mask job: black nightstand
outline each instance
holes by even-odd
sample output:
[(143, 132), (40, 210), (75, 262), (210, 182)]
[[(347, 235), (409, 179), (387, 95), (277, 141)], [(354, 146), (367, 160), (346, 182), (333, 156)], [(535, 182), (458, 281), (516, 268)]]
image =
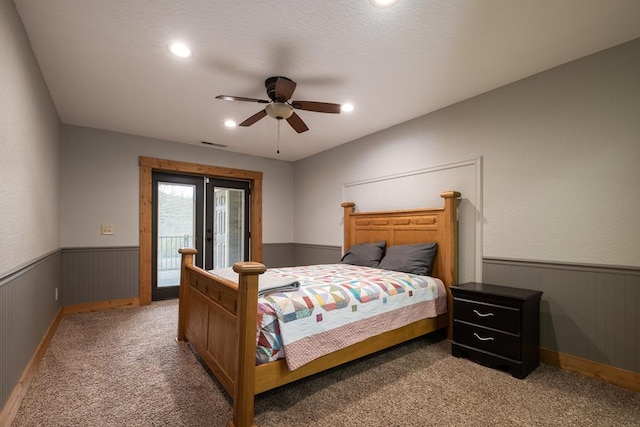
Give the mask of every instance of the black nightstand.
[(492, 367), (506, 366), (514, 377), (523, 379), (539, 365), (539, 305), (542, 293), (538, 291), (472, 282), (450, 287), (453, 297), (453, 332), (452, 355), (458, 357), (465, 355), (484, 365)]

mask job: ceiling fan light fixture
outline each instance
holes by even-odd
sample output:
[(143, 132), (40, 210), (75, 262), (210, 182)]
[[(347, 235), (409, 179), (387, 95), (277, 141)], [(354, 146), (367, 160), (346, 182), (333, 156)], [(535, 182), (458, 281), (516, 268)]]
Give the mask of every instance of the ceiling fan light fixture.
[(218, 99), (266, 104), (265, 107), (242, 122), (237, 126), (244, 127), (249, 127), (257, 122), (267, 116), (278, 120), (278, 124), (282, 119), (286, 119), (289, 125), (298, 133), (302, 133), (310, 130), (303, 120), (293, 109), (324, 113), (340, 114), (341, 110), (341, 104), (312, 101), (289, 101), (296, 88), (296, 83), (290, 79), (282, 76), (269, 77), (265, 81), (265, 87), (270, 101), (262, 99), (235, 96), (223, 95), (219, 95), (214, 98)]
[(275, 102), (266, 105), (265, 110), (270, 117), (281, 120), (282, 119), (288, 119), (293, 113), (293, 107), (286, 103)]

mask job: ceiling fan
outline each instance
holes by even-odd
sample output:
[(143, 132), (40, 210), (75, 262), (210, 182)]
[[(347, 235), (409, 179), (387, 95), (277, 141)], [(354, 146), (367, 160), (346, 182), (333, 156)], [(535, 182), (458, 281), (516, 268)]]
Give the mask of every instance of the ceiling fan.
[(341, 104), (310, 101), (289, 101), (296, 87), (296, 83), (288, 78), (280, 76), (266, 78), (265, 83), (266, 90), (270, 101), (261, 99), (222, 95), (216, 96), (217, 99), (236, 101), (253, 102), (266, 104), (265, 108), (239, 124), (239, 126), (248, 127), (255, 123), (267, 115), (278, 120), (286, 119), (287, 121), (296, 132), (300, 133), (310, 130), (294, 109), (326, 113), (340, 114)]

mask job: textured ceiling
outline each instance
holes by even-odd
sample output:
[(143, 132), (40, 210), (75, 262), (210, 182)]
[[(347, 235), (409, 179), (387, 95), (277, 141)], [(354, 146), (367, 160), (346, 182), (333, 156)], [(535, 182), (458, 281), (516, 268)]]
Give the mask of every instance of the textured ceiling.
[[(225, 150), (294, 161), (331, 148), (589, 54), (640, 37), (640, 0), (403, 0), (393, 9), (376, 9), (366, 0), (332, 1), (196, 0), (15, 0), (43, 74), (63, 123), (98, 128), (194, 144), (203, 140), (228, 146)], [(355, 104), (355, 111), (338, 115), (297, 111), (311, 130), (298, 135), (284, 120), (281, 127), (280, 154), (276, 154), (277, 120), (266, 117), (250, 127), (227, 128), (222, 124), (227, 118), (240, 122), (262, 109), (262, 104), (216, 100), (220, 94), (266, 99), (264, 79), (281, 74), (299, 83), (292, 99)], [(168, 43), (178, 39), (190, 44), (195, 56), (179, 60), (168, 52)]]

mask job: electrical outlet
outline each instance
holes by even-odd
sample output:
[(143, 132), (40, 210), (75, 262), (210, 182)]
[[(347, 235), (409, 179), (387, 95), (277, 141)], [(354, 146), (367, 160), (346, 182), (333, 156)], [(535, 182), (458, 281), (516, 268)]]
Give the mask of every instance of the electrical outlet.
[(59, 293), (58, 288), (57, 286), (55, 289), (55, 301), (58, 301), (59, 297)]
[(101, 225), (101, 234), (104, 235), (113, 235), (114, 233), (114, 226), (112, 225)]

